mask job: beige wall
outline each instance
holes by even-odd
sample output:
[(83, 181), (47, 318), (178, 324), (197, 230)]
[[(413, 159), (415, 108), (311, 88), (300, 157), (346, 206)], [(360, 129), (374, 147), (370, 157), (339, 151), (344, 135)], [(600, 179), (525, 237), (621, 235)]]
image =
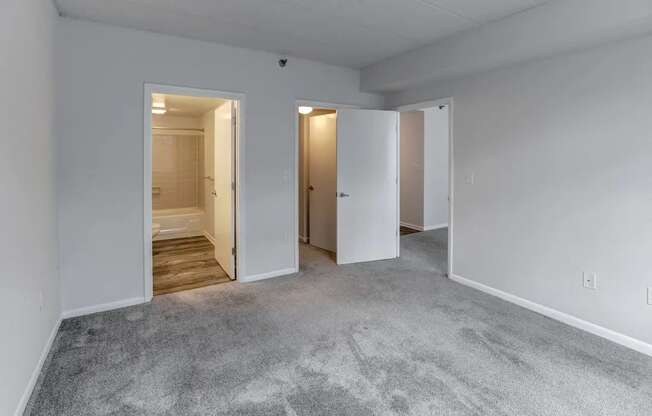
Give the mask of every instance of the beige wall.
[(309, 216), (308, 191), (307, 189), (310, 184), (308, 148), (308, 144), (310, 129), (310, 117), (327, 114), (335, 113), (335, 110), (323, 109), (316, 109), (309, 115), (299, 115), (299, 161), (298, 166), (299, 198), (299, 238), (305, 242), (309, 235), (309, 228), (308, 224)]
[[(200, 200), (200, 161), (203, 150), (200, 146), (203, 142), (200, 132), (168, 132), (155, 130), (152, 142), (152, 206), (153, 210), (200, 206)], [(153, 127), (178, 128), (198, 128), (201, 124), (198, 118), (187, 117), (163, 116), (153, 116)]]
[(423, 227), (424, 222), (424, 111), (412, 111), (400, 113), (400, 198), (401, 222), (407, 225)]
[(303, 115), (299, 115), (299, 173), (298, 177), (299, 183), (299, 236), (301, 240), (305, 242), (308, 236), (307, 213), (308, 206), (307, 205), (307, 188), (309, 180), (307, 162), (308, 164), (307, 142), (309, 131), (309, 117)]
[(203, 225), (204, 231), (214, 237), (214, 201), (211, 193), (214, 188), (214, 181), (205, 178), (209, 177), (214, 179), (214, 146), (215, 124), (215, 111), (211, 110), (202, 116), (201, 121), (201, 125), (204, 130), (203, 145), (203, 157), (201, 162), (203, 175), (202, 174), (200, 185), (201, 192), (200, 193), (201, 207), (205, 213), (203, 217)]

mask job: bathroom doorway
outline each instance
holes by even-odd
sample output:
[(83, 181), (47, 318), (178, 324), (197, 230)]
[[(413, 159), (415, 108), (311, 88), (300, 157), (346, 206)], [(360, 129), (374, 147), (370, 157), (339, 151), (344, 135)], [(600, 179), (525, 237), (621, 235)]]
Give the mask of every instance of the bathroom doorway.
[(238, 268), (237, 248), (238, 222), (238, 146), (241, 133), (240, 121), (242, 97), (212, 91), (183, 89), (175, 87), (147, 86), (145, 98), (145, 180), (146, 184), (145, 207), (145, 287), (149, 297), (231, 282), (237, 278)]

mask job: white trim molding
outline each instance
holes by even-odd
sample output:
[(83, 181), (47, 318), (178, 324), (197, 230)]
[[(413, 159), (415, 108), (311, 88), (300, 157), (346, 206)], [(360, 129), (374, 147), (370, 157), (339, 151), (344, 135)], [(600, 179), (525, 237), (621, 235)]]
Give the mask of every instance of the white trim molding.
[(413, 230), (420, 231), (424, 231), (424, 227), (423, 226), (401, 221), (400, 224), (402, 226)]
[(271, 272), (263, 273), (254, 275), (239, 277), (238, 280), (243, 283), (248, 283), (268, 279), (276, 277), (288, 275), (293, 274), (298, 272), (298, 268), (286, 268), (288, 269), (283, 269)]
[(520, 297), (491, 287), (455, 274), (450, 274), (450, 279), (461, 284), (478, 290), (538, 313), (555, 320), (606, 339), (618, 344), (652, 357), (652, 345), (645, 342), (603, 327), (557, 310), (536, 303)]
[(66, 319), (76, 317), (87, 315), (95, 313), (108, 311), (141, 304), (148, 303), (152, 298), (148, 299), (141, 297), (136, 297), (102, 304), (79, 308), (62, 312), (62, 319)]
[(39, 359), (34, 369), (22, 396), (14, 413), (15, 416), (22, 416), (24, 413), (28, 404), (41, 372), (49, 354), (61, 324), (62, 320), (60, 317), (56, 322), (51, 331), (47, 341), (43, 348)]
[(207, 238), (213, 245), (214, 246), (216, 245), (216, 241), (212, 235), (207, 231), (203, 231), (203, 236)]
[(401, 221), (400, 225), (404, 227), (419, 231), (428, 231), (446, 228), (448, 227), (448, 223), (441, 224), (435, 225), (423, 226)]
[(425, 231), (429, 231), (434, 230), (447, 228), (448, 227), (448, 223), (443, 223), (445, 224), (432, 225), (428, 225), (423, 227), (424, 232)]

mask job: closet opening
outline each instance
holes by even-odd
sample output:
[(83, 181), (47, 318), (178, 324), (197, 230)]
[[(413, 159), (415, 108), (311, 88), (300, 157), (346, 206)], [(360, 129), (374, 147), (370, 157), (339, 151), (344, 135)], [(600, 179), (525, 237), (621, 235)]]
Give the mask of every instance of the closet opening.
[(331, 262), (336, 262), (337, 240), (337, 117), (336, 109), (300, 106), (298, 116), (299, 134), (298, 153), (299, 221), (300, 257), (321, 257)]

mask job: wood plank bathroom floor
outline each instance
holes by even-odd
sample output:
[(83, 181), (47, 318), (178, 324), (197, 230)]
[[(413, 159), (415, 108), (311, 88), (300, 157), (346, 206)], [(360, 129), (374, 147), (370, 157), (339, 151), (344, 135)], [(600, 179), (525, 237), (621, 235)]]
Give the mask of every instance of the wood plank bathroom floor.
[(205, 236), (156, 241), (153, 242), (153, 269), (154, 295), (159, 295), (177, 292), (231, 281), (224, 271), (214, 258), (214, 246)]

